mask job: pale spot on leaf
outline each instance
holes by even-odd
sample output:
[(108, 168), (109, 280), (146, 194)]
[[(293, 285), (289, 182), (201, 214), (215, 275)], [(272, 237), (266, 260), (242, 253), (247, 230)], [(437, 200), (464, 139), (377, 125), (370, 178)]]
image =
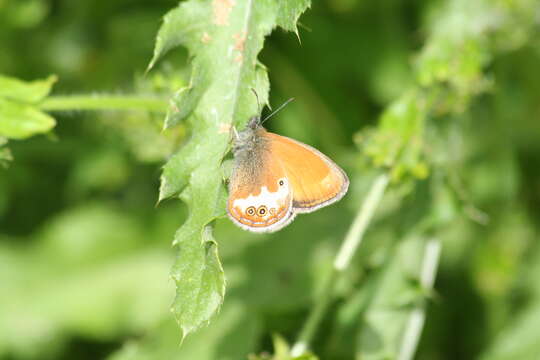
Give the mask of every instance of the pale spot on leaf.
[(243, 56), (242, 54), (238, 54), (234, 59), (234, 62), (238, 63), (242, 63), (243, 61)]
[(222, 134), (227, 133), (227, 134), (230, 133), (232, 126), (231, 128), (231, 124), (225, 123), (220, 123), (218, 133)]
[(206, 32), (204, 32), (201, 38), (201, 42), (205, 44), (208, 44), (212, 39), (212, 37)]
[(229, 25), (229, 16), (232, 9), (235, 4), (235, 0), (214, 0), (212, 4), (214, 17), (214, 23), (217, 25)]
[(246, 32), (244, 31), (240, 33), (237, 33), (232, 36), (235, 41), (234, 48), (234, 49), (238, 51), (243, 52), (246, 38)]
[(181, 111), (179, 109), (174, 102), (171, 102), (170, 104), (170, 108), (171, 112), (177, 112)]

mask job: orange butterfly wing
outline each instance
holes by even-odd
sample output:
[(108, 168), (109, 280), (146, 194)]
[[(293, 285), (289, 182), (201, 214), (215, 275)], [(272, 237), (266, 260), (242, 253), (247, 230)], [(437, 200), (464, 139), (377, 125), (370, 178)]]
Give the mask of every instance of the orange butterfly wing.
[(272, 155), (280, 159), (293, 192), (293, 205), (295, 212), (299, 213), (306, 212), (310, 212), (339, 200), (344, 196), (348, 189), (349, 181), (344, 171), (336, 165), (333, 161), (317, 150), (307, 145), (286, 137), (271, 133), (266, 131), (265, 135), (270, 141), (270, 146)]
[(229, 198), (227, 206), (228, 214), (239, 227), (252, 231), (259, 232), (275, 231), (289, 224), (294, 218), (291, 188), (283, 167), (279, 159), (272, 157), (269, 151), (263, 151), (248, 162), (244, 162), (235, 166), (229, 184)]

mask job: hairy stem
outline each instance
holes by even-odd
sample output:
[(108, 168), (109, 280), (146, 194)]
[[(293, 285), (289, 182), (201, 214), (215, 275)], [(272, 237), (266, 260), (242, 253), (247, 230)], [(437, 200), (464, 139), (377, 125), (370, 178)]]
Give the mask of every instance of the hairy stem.
[(139, 110), (166, 113), (168, 106), (167, 102), (163, 99), (151, 97), (131, 96), (97, 95), (83, 95), (81, 96), (51, 96), (45, 99), (39, 106), (43, 111), (60, 111), (83, 110)]
[(363, 204), (356, 216), (335, 258), (333, 269), (324, 286), (321, 297), (316, 302), (303, 327), (297, 340), (292, 349), (291, 354), (294, 356), (298, 356), (304, 353), (307, 349), (333, 297), (335, 283), (343, 271), (346, 270), (353, 256), (361, 243), (364, 234), (383, 195), (388, 184), (389, 178), (385, 173), (376, 178)]

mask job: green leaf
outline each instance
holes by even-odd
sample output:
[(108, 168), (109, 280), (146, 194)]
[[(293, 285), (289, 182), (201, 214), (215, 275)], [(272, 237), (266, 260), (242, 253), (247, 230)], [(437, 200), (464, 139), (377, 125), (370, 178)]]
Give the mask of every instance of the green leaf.
[(318, 357), (309, 352), (296, 356), (291, 355), (291, 349), (288, 343), (283, 337), (278, 334), (274, 334), (272, 338), (273, 340), (275, 354), (272, 360), (318, 360)]
[(398, 180), (408, 173), (417, 178), (424, 178), (429, 174), (424, 162), (424, 130), (426, 117), (425, 106), (417, 91), (411, 91), (391, 104), (382, 115), (377, 129), (357, 136), (356, 141), (362, 148), (364, 153), (376, 167), (385, 167), (391, 169), (392, 180)]
[(294, 1), (283, 1), (278, 12), (277, 23), (279, 26), (287, 30), (297, 33), (297, 25), (298, 19), (303, 12), (310, 6), (310, 0), (298, 0)]
[(190, 85), (177, 91), (172, 100), (173, 104), (181, 104), (183, 105), (179, 108), (172, 106), (167, 113), (164, 125), (165, 129), (170, 128), (174, 126), (191, 114), (197, 105), (200, 98), (206, 90), (206, 86), (208, 83), (206, 68), (194, 67), (192, 70), (192, 76)]
[(188, 205), (190, 212), (187, 222), (177, 231), (175, 239), (179, 255), (172, 274), (177, 286), (177, 295), (172, 308), (182, 330), (182, 338), (209, 321), (210, 317), (218, 310), (224, 296), (225, 282), (210, 224), (217, 218), (224, 215), (226, 193), (222, 185), (221, 164), (230, 147), (231, 130), (233, 126), (241, 130), (252, 115), (258, 115), (258, 103), (251, 89), (255, 89), (262, 104), (267, 104), (269, 85), (266, 69), (257, 62), (257, 56), (263, 46), (265, 36), (276, 26), (281, 25), (288, 29), (295, 27), (295, 21), (310, 3), (305, 0), (290, 1), (218, 0), (212, 1), (190, 0), (181, 4), (166, 15), (157, 37), (154, 55), (149, 68), (172, 48), (181, 45), (187, 48), (191, 56), (191, 78), (189, 86), (178, 91), (174, 98), (165, 126), (170, 127), (185, 119), (191, 130), (191, 140), (167, 162), (162, 172), (159, 200), (181, 193), (181, 198)]
[(55, 119), (31, 106), (0, 98), (0, 135), (8, 138), (17, 139), (24, 139), (34, 135), (50, 131), (55, 125)]
[(286, 340), (282, 336), (278, 334), (273, 334), (272, 338), (274, 349), (274, 355), (270, 356), (265, 354), (260, 356), (254, 355), (250, 356), (248, 360), (318, 360), (318, 357), (310, 353), (306, 353), (299, 356), (292, 356), (290, 352), (291, 350), (289, 345)]
[(56, 76), (52, 75), (45, 79), (28, 82), (22, 81), (18, 79), (0, 75), (0, 98), (4, 98), (27, 103), (36, 103), (44, 99), (50, 92), (54, 84), (57, 80)]
[[(55, 120), (35, 107), (35, 104), (44, 99), (50, 92), (53, 85), (57, 80), (57, 76), (50, 76), (46, 79), (26, 82), (13, 78), (0, 75), (0, 136), (15, 139), (23, 139), (37, 134), (49, 132), (55, 125)], [(10, 156), (5, 149), (0, 154), (0, 159), (4, 159)]]
[[(211, 27), (210, 17), (208, 15), (208, 4), (198, 1), (191, 1), (182, 3), (175, 9), (169, 12), (164, 18), (164, 22), (158, 33), (153, 57), (148, 68), (151, 69), (159, 59), (172, 48), (181, 45), (187, 47), (191, 54), (196, 54), (199, 48), (210, 40), (210, 35), (204, 30)], [(196, 107), (200, 99), (206, 90), (209, 83), (209, 68), (198, 61), (194, 61), (192, 68), (191, 80), (189, 86), (179, 89), (173, 97), (172, 101), (172, 105), (167, 115), (165, 123), (165, 128), (172, 127), (182, 120), (189, 116)]]
[(176, 283), (176, 297), (172, 309), (182, 330), (181, 339), (208, 322), (213, 314), (218, 310), (222, 302), (225, 289), (225, 280), (223, 270), (218, 257), (217, 246), (211, 235), (212, 228), (208, 225), (204, 230), (202, 241), (205, 245), (201, 246), (201, 240), (196, 232), (192, 232), (190, 235), (184, 236), (183, 231), (189, 225), (185, 225), (177, 234), (178, 246), (178, 256), (172, 271), (172, 276)]

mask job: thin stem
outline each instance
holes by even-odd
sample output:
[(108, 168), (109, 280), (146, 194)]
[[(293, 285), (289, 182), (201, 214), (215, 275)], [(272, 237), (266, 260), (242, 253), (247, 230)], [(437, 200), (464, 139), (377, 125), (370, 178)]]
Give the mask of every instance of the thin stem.
[(334, 286), (341, 273), (348, 267), (353, 256), (361, 243), (363, 236), (384, 193), (388, 183), (389, 179), (385, 173), (377, 177), (372, 186), (363, 204), (353, 222), (335, 258), (333, 270), (325, 283), (321, 296), (316, 302), (305, 323), (296, 342), (291, 351), (291, 355), (298, 356), (304, 353), (307, 349), (332, 299), (334, 291)]
[(109, 95), (87, 96), (51, 96), (45, 99), (39, 106), (43, 111), (60, 111), (83, 110), (140, 110), (166, 113), (168, 106), (166, 101), (160, 98), (133, 96), (117, 96)]
[(337, 277), (337, 272), (333, 271), (325, 283), (321, 296), (315, 304), (308, 317), (304, 325), (296, 342), (291, 349), (291, 355), (294, 357), (302, 355), (307, 350), (312, 339), (331, 301), (335, 280)]
[[(412, 311), (405, 330), (400, 352), (399, 353), (397, 360), (411, 360), (414, 356), (425, 320), (425, 303), (420, 303)], [(430, 239), (426, 245), (420, 276), (420, 284), (424, 290), (432, 289), (435, 279), (441, 250), (441, 242), (437, 239)]]
[(389, 179), (387, 175), (383, 174), (376, 179), (362, 207), (354, 220), (338, 253), (334, 262), (334, 268), (338, 271), (344, 271), (348, 266), (353, 256), (361, 242), (364, 234), (377, 206), (380, 201), (388, 183)]

